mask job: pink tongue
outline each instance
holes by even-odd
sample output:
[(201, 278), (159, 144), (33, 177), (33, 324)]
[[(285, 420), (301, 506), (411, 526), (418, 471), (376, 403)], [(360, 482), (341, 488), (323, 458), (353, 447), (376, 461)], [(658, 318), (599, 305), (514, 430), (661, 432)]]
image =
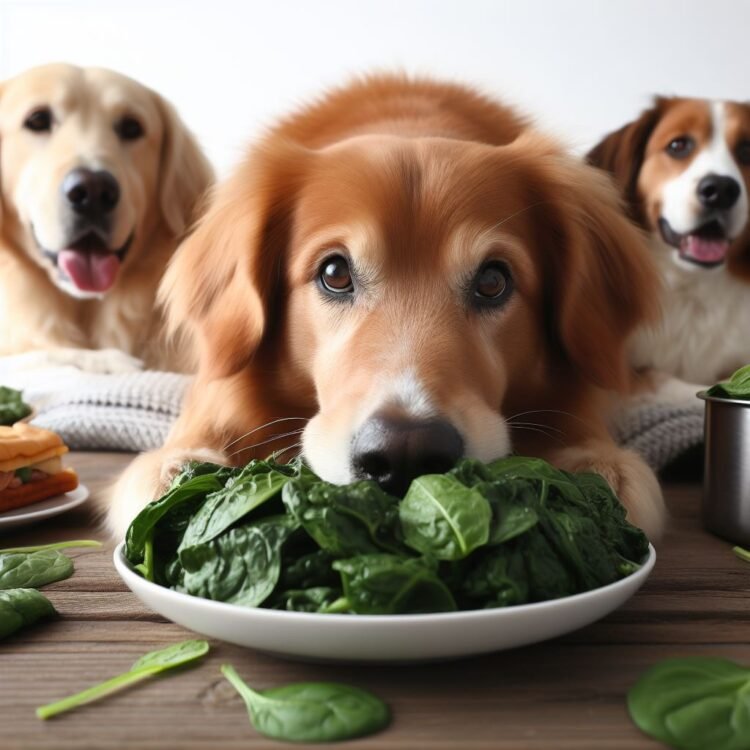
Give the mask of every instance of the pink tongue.
[(729, 245), (728, 240), (703, 238), (693, 235), (689, 235), (681, 240), (680, 253), (683, 257), (689, 258), (702, 263), (718, 263), (723, 261), (726, 255)]
[(105, 292), (111, 288), (114, 283), (119, 270), (120, 262), (115, 254), (109, 253), (86, 252), (69, 249), (64, 249), (58, 253), (58, 265), (71, 279), (77, 288), (82, 291)]

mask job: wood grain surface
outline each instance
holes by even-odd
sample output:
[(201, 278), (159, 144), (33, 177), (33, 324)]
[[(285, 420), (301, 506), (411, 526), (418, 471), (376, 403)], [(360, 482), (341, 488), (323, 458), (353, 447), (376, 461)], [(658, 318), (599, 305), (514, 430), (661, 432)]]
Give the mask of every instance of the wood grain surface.
[[(393, 710), (394, 722), (385, 732), (338, 747), (385, 748), (490, 748), (504, 750), (628, 750), (661, 746), (640, 734), (626, 715), (625, 692), (648, 666), (666, 657), (702, 654), (720, 656), (750, 664), (750, 566), (733, 556), (730, 545), (701, 530), (698, 511), (700, 488), (695, 484), (671, 484), (665, 489), (672, 516), (670, 531), (659, 547), (656, 568), (646, 585), (629, 603), (606, 619), (568, 636), (542, 644), (466, 660), (428, 665), (383, 667), (297, 663), (213, 641), (209, 658), (192, 669), (146, 683), (46, 723), (35, 719), (34, 709), (127, 669), (142, 653), (187, 638), (192, 634), (145, 609), (117, 577), (111, 559), (113, 545), (98, 526), (90, 505), (62, 516), (0, 536), (0, 547), (91, 537), (108, 542), (103, 550), (72, 550), (77, 570), (72, 578), (44, 588), (62, 616), (58, 619), (0, 642), (0, 748), (239, 748), (281, 747), (257, 734), (248, 723), (243, 703), (218, 672), (220, 664), (230, 661), (251, 685), (263, 688), (301, 680), (340, 680), (368, 688), (387, 701)], [(129, 462), (130, 455), (76, 453), (71, 461), (95, 495)]]

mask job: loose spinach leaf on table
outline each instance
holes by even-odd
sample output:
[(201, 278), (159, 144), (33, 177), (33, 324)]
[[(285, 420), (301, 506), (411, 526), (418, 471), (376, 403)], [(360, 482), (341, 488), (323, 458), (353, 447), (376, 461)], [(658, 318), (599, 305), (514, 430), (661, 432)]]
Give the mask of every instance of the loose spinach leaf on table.
[(52, 618), (57, 614), (55, 608), (40, 592), (32, 588), (17, 588), (13, 589), (0, 590), (0, 640), (24, 627), (30, 626), (40, 620)]
[(750, 365), (746, 365), (734, 372), (729, 380), (718, 383), (707, 390), (707, 395), (723, 398), (750, 399)]
[(250, 720), (257, 731), (271, 738), (293, 742), (332, 742), (364, 736), (382, 730), (390, 721), (390, 712), (386, 704), (369, 692), (349, 685), (324, 682), (295, 684), (259, 691), (248, 688), (231, 665), (222, 665), (221, 672), (239, 693), (246, 705)]
[(74, 568), (72, 560), (58, 550), (74, 547), (99, 547), (102, 543), (92, 540), (77, 540), (43, 545), (0, 549), (0, 589), (19, 588), (35, 588), (67, 578), (73, 573)]
[(275, 588), (280, 576), (282, 546), (298, 527), (294, 519), (284, 516), (266, 518), (256, 523), (233, 528), (216, 539), (205, 543), (191, 546), (179, 552), (179, 561), (183, 571), (177, 589), (186, 593), (210, 599), (251, 607), (262, 604)]
[(750, 670), (724, 659), (704, 657), (690, 657), (665, 660), (648, 670), (628, 693), (628, 709), (633, 720), (643, 732), (679, 750), (743, 750), (750, 747)]
[(399, 507), (399, 516), (405, 543), (417, 551), (442, 560), (457, 560), (465, 557), (477, 548), (488, 542), (492, 512), (488, 501), (477, 489), (467, 487), (451, 475), (425, 475), (414, 480)]
[(386, 493), (373, 481), (359, 481), (349, 485), (337, 486), (307, 475), (289, 482), (283, 489), (282, 496), (287, 512), (296, 519), (321, 548), (337, 556), (350, 556), (362, 553), (388, 551), (397, 553), (403, 550), (397, 537), (398, 515), (398, 499)]
[(99, 699), (132, 684), (167, 670), (185, 665), (201, 658), (209, 652), (209, 644), (204, 640), (188, 640), (159, 650), (150, 652), (139, 658), (128, 671), (76, 694), (37, 709), (36, 714), (39, 719), (47, 719)]
[(337, 561), (332, 566), (341, 573), (344, 594), (350, 610), (358, 614), (385, 614), (424, 613), (456, 610), (456, 603), (450, 591), (437, 575), (437, 565), (424, 558), (411, 558), (382, 553), (364, 555)]

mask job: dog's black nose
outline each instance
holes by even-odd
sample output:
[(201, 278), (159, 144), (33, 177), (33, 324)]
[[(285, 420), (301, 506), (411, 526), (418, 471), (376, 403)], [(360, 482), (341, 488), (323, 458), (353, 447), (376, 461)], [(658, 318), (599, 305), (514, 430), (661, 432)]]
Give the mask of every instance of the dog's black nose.
[(726, 210), (730, 209), (737, 201), (740, 195), (741, 188), (738, 182), (732, 177), (709, 174), (700, 180), (697, 187), (697, 193), (700, 203), (707, 208), (713, 209)]
[(103, 170), (94, 171), (86, 168), (76, 168), (67, 174), (63, 180), (62, 187), (62, 193), (75, 212), (92, 217), (100, 216), (110, 212), (116, 207), (120, 197), (120, 188), (118, 182), (110, 172)]
[(456, 428), (446, 421), (440, 419), (416, 420), (405, 418), (397, 418), (376, 414), (368, 419), (355, 435), (352, 446), (352, 466), (357, 477), (374, 480), (386, 491), (401, 496), (405, 493), (413, 479), (423, 474), (441, 473), (450, 469), (463, 454), (464, 442)]

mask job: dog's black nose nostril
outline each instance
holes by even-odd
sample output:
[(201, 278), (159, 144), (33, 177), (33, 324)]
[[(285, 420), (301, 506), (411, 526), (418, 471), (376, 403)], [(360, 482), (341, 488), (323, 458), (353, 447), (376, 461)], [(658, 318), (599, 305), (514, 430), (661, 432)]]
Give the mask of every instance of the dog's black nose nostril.
[(75, 212), (92, 216), (102, 215), (110, 212), (116, 207), (120, 197), (120, 190), (118, 182), (112, 174), (105, 170), (94, 171), (86, 168), (77, 168), (68, 173), (63, 180), (62, 187), (62, 193)]
[(357, 477), (374, 480), (387, 491), (400, 496), (404, 494), (413, 479), (424, 474), (445, 472), (450, 469), (463, 454), (464, 442), (458, 431), (449, 422), (439, 419), (418, 420), (375, 415), (366, 421), (354, 437), (351, 454), (352, 466)]
[(729, 210), (737, 201), (741, 192), (740, 184), (732, 177), (709, 174), (700, 180), (698, 184), (697, 191), (698, 198), (701, 204), (707, 208), (722, 210)]

